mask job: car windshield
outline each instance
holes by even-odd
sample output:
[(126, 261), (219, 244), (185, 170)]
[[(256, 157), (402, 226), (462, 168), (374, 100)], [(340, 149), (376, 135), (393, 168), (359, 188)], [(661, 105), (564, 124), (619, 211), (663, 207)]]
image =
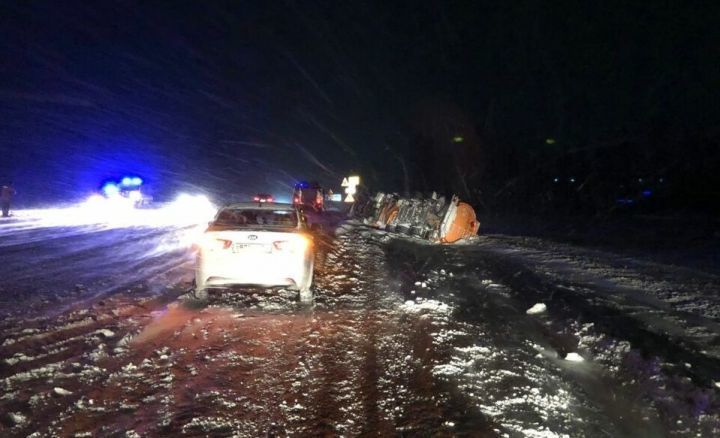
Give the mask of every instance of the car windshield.
[(288, 210), (247, 209), (224, 209), (218, 215), (214, 223), (215, 225), (224, 226), (251, 227), (255, 226), (293, 228), (297, 226), (298, 222), (297, 215), (294, 211)]

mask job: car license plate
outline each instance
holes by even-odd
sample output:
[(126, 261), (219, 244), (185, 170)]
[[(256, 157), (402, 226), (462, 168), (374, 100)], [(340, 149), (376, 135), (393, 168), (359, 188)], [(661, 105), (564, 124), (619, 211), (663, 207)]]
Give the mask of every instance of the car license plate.
[(232, 248), (233, 253), (248, 252), (263, 252), (265, 248), (263, 244), (251, 244), (239, 243), (235, 243)]

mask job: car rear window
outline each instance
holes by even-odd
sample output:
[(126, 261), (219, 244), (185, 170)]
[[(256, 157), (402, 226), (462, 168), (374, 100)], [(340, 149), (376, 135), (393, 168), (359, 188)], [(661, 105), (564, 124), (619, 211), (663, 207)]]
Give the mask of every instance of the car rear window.
[(272, 227), (281, 227), (285, 228), (297, 226), (297, 216), (296, 212), (288, 210), (247, 209), (224, 209), (218, 215), (214, 223), (215, 225), (226, 226), (249, 227), (265, 226)]

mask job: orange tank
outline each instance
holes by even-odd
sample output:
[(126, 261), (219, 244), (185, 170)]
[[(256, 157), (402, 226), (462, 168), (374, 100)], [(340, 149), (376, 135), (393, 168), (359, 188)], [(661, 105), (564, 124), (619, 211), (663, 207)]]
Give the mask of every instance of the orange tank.
[(443, 236), (441, 236), (441, 242), (446, 243), (453, 243), (461, 239), (473, 236), (477, 234), (480, 225), (476, 217), (474, 210), (469, 204), (460, 202), (458, 203), (454, 218), (448, 229), (447, 233)]

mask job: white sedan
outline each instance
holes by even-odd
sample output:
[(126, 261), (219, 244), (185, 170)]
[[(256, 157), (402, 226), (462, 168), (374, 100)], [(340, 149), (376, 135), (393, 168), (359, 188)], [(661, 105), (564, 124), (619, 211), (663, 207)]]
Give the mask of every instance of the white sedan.
[(222, 207), (204, 234), (198, 253), (195, 278), (196, 286), (196, 296), (201, 299), (207, 298), (207, 289), (248, 285), (273, 287), (284, 286), (299, 290), (301, 302), (310, 302), (312, 298), (311, 286), (313, 278), (314, 256), (313, 242), (302, 213), (290, 204), (270, 203), (241, 203)]

